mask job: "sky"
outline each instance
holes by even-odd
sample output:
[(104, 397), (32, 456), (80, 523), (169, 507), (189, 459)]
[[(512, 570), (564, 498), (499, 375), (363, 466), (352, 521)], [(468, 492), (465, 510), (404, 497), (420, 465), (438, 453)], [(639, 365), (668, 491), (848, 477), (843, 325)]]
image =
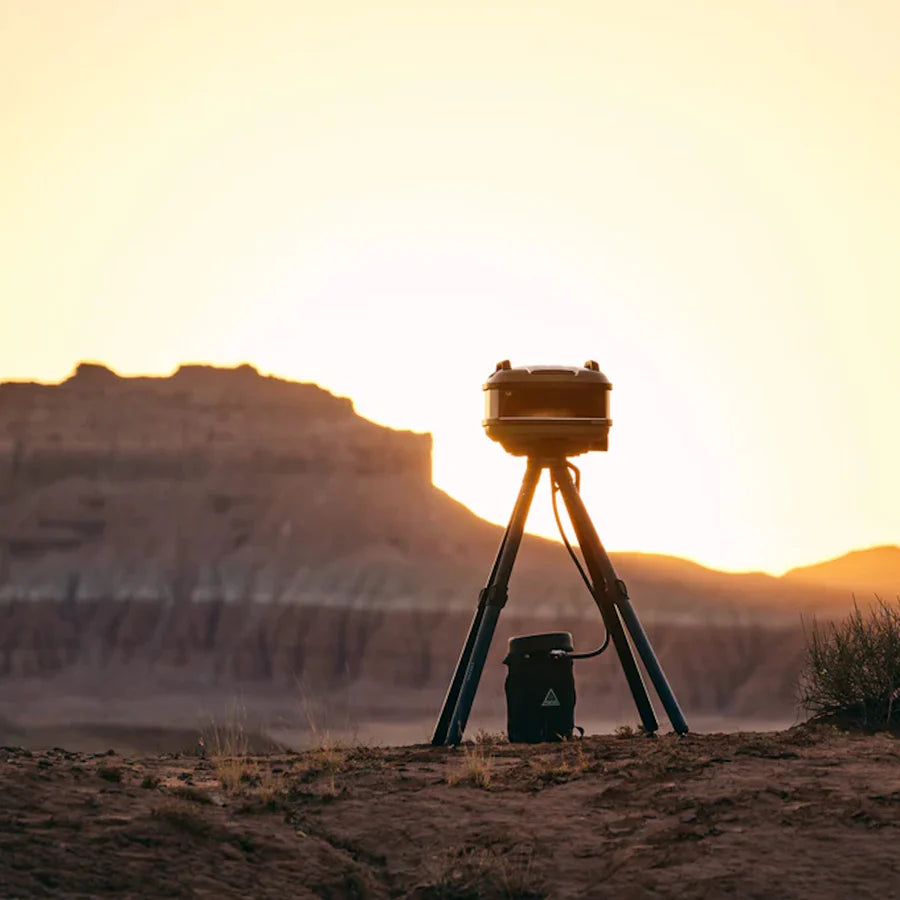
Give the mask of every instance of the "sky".
[[(718, 568), (775, 572), (870, 545), (900, 542), (900, 353), (900, 5), (893, 2), (604, 2), (406, 4), (133, 0), (0, 0), (0, 378), (56, 381), (82, 360), (102, 361), (123, 374), (170, 373), (182, 362), (253, 363), (263, 372), (315, 383), (353, 399), (359, 413), (379, 423), (434, 434), (434, 482), (486, 519), (507, 520), (524, 467), (483, 435), (481, 385), (497, 362), (578, 364), (594, 358), (614, 384), (609, 452), (580, 457), (584, 496), (607, 548), (678, 554)], [(545, 487), (537, 496), (529, 527), (540, 534), (556, 534)]]

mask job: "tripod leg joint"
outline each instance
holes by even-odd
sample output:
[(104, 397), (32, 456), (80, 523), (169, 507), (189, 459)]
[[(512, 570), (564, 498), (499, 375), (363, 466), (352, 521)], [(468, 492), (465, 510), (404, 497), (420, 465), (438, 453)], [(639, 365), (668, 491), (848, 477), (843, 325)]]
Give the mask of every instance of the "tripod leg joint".
[(505, 606), (508, 598), (508, 593), (505, 585), (491, 585), (482, 589), (479, 594), (479, 607), (492, 606), (501, 609)]

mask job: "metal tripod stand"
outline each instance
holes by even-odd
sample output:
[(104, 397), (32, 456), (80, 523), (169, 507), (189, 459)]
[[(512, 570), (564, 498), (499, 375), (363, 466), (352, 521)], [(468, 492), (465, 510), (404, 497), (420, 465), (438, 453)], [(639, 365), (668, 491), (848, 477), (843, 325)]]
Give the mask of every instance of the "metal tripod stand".
[(432, 739), (433, 745), (457, 745), (462, 738), (501, 610), (507, 601), (508, 585), (530, 507), (542, 470), (546, 468), (562, 496), (588, 569), (593, 588), (593, 595), (618, 656), (645, 730), (650, 735), (660, 727), (626, 634), (626, 629), (676, 732), (682, 735), (688, 731), (688, 726), (628, 596), (624, 582), (618, 578), (589, 516), (565, 458), (545, 459), (529, 457), (521, 487), (486, 586), (481, 590), (476, 611), (442, 708)]

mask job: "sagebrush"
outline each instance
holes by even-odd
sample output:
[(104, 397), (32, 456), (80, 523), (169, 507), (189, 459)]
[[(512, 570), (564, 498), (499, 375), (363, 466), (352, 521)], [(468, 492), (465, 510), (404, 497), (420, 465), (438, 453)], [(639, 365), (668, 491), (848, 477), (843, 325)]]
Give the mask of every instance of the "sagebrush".
[(890, 603), (880, 600), (865, 613), (857, 605), (843, 621), (820, 624), (814, 621), (806, 633), (806, 656), (799, 686), (799, 702), (816, 718), (831, 720), (839, 724), (867, 729), (895, 728), (900, 725), (900, 600)]

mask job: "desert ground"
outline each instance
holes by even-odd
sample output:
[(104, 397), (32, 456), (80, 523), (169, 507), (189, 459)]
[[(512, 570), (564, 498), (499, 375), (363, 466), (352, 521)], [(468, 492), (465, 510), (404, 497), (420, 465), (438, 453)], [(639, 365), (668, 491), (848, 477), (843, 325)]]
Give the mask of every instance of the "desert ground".
[(897, 838), (900, 825), (900, 743), (889, 735), (848, 735), (829, 726), (802, 725), (781, 732), (644, 736), (630, 730), (561, 744), (510, 745), (500, 736), (484, 734), (459, 748), (342, 746), (325, 739), (310, 751), (249, 754), (250, 746), (214, 735), (192, 753), (129, 756), (6, 747), (0, 750), (0, 897), (118, 896), (359, 898), (776, 897), (884, 897), (897, 895)]

